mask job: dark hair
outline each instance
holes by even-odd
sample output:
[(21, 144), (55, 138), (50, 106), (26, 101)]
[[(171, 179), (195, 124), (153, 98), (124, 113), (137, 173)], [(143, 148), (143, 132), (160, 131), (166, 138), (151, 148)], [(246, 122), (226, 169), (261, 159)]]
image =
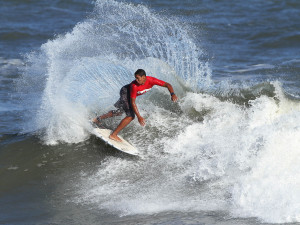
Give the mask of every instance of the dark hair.
[(137, 76), (135, 75), (144, 76), (145, 75), (146, 77), (146, 72), (142, 69), (138, 69), (135, 73), (134, 75)]

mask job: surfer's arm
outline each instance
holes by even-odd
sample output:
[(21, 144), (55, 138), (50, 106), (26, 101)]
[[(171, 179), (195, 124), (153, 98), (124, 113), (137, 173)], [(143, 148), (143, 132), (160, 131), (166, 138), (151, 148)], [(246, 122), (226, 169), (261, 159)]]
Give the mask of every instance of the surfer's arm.
[(131, 104), (135, 114), (136, 114), (137, 117), (139, 122), (141, 125), (142, 126), (146, 125), (145, 124), (145, 120), (144, 119), (140, 114), (138, 110), (137, 106), (135, 102), (136, 98), (131, 98)]
[(174, 102), (176, 102), (178, 99), (179, 98), (175, 95), (174, 90), (171, 84), (170, 84), (166, 82), (164, 82), (166, 83), (162, 86), (168, 88), (169, 91), (171, 96), (171, 100)]

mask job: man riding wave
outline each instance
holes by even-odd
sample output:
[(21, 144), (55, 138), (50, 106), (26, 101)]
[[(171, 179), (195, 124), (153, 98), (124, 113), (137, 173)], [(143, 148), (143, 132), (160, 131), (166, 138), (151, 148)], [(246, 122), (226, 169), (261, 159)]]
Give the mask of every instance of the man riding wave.
[(136, 115), (141, 126), (145, 126), (145, 120), (140, 114), (137, 107), (136, 102), (135, 104), (136, 97), (141, 95), (151, 90), (154, 85), (156, 85), (168, 88), (171, 96), (171, 100), (175, 103), (178, 99), (174, 92), (172, 85), (166, 82), (150, 76), (146, 76), (146, 72), (142, 69), (138, 69), (135, 73), (135, 80), (128, 84), (122, 87), (120, 91), (120, 97), (118, 101), (114, 105), (118, 110), (112, 110), (105, 114), (101, 116), (94, 118), (93, 122), (98, 125), (101, 125), (101, 120), (104, 119), (120, 115), (125, 112), (126, 116), (120, 123), (114, 131), (110, 134), (109, 138), (113, 140), (121, 142), (122, 140), (118, 137), (118, 133), (130, 123), (134, 119)]

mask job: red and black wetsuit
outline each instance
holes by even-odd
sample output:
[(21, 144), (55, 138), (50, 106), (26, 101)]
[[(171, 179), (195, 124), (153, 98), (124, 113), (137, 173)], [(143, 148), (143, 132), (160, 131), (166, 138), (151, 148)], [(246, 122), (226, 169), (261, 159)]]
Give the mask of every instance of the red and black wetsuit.
[(118, 110), (119, 111), (123, 111), (127, 114), (126, 115), (134, 118), (135, 116), (134, 110), (132, 108), (130, 99), (141, 95), (151, 90), (151, 88), (155, 85), (164, 86), (165, 82), (156, 78), (149, 76), (147, 76), (146, 82), (142, 85), (138, 84), (135, 80), (129, 84), (126, 85), (121, 88), (120, 93), (120, 98), (114, 105)]

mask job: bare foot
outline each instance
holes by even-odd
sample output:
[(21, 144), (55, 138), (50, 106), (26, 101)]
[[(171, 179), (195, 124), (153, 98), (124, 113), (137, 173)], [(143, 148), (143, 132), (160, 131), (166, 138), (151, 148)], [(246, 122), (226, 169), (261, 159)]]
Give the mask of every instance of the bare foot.
[(100, 122), (99, 121), (97, 118), (93, 119), (92, 121), (96, 126), (101, 128), (102, 127), (102, 123)]
[(122, 142), (122, 140), (116, 135), (111, 134), (109, 137), (110, 139), (120, 142)]

